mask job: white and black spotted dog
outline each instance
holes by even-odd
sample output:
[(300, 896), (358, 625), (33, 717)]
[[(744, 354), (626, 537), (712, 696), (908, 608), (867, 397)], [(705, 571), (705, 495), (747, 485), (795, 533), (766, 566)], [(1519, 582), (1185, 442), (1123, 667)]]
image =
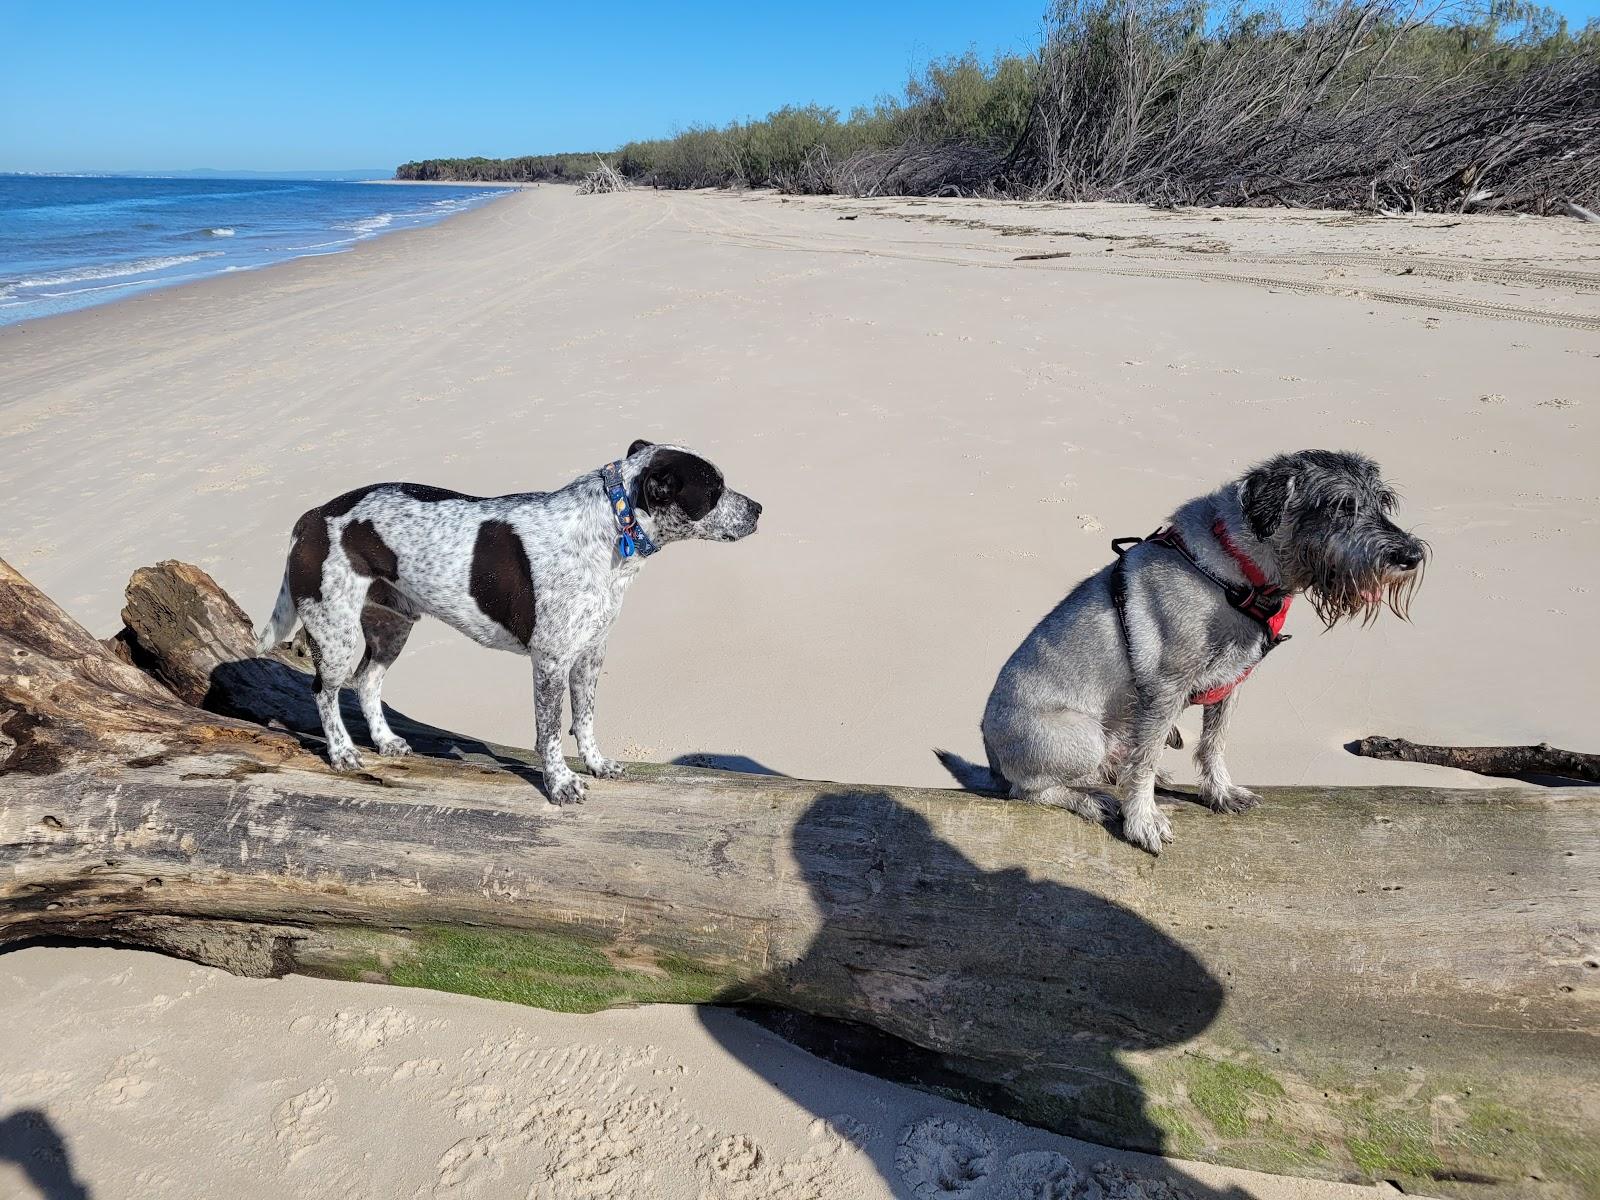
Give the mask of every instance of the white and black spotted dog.
[(594, 696), (609, 631), (642, 558), (666, 543), (688, 539), (734, 541), (755, 531), (762, 505), (726, 486), (719, 469), (688, 449), (638, 440), (619, 463), (584, 475), (557, 491), (482, 498), (417, 484), (387, 483), (356, 489), (307, 512), (297, 522), (276, 607), (258, 642), (263, 654), (305, 624), (315, 665), (317, 701), (331, 762), (339, 770), (357, 770), (362, 762), (339, 712), (339, 689), (354, 686), (376, 747), (383, 755), (405, 755), (411, 748), (387, 726), (380, 699), (381, 684), (420, 614), (436, 617), (483, 645), (532, 657), (538, 746), (548, 795), (560, 804), (581, 799), (586, 787), (564, 762), (560, 731), (564, 693), (570, 688), (576, 744), (586, 768), (597, 777), (617, 777), (622, 768), (601, 753), (594, 736)]

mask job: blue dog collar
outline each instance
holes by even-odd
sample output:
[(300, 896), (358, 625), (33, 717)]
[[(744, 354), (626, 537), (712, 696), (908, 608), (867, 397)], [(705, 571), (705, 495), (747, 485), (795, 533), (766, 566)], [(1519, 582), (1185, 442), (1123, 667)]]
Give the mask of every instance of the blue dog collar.
[(639, 523), (629, 500), (621, 472), (622, 464), (620, 460), (600, 468), (603, 485), (608, 497), (618, 536), (616, 546), (618, 554), (624, 559), (636, 556), (643, 558), (655, 553), (658, 548)]

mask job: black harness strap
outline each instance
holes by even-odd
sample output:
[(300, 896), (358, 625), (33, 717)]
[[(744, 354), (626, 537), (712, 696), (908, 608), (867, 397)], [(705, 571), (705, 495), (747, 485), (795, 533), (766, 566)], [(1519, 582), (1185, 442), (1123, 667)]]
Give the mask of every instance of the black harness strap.
[(1274, 633), (1270, 621), (1282, 611), (1288, 594), (1276, 588), (1232, 584), (1218, 577), (1197, 560), (1174, 528), (1166, 526), (1145, 538), (1127, 537), (1112, 539), (1111, 546), (1116, 556), (1109, 578), (1108, 586), (1137, 693), (1143, 698), (1144, 690), (1133, 663), (1133, 645), (1127, 622), (1124, 556), (1133, 546), (1146, 543), (1164, 546), (1179, 553), (1190, 566), (1221, 589), (1229, 605), (1260, 624), (1264, 631), (1263, 656), (1293, 635)]
[(1123, 579), (1123, 556), (1135, 545), (1146, 543), (1164, 546), (1179, 553), (1190, 566), (1222, 590), (1229, 605), (1263, 626), (1267, 632), (1266, 640), (1269, 649), (1293, 636), (1273, 633), (1269, 623), (1282, 612), (1289, 594), (1277, 588), (1234, 584), (1219, 577), (1199, 562), (1174, 527), (1165, 527), (1144, 538), (1128, 537), (1112, 539), (1111, 546), (1118, 559), (1113, 567), (1111, 586), (1112, 599), (1126, 640), (1127, 629), (1124, 611), (1125, 599), (1125, 583)]
[(1116, 557), (1109, 577), (1108, 584), (1135, 690), (1142, 704), (1145, 699), (1145, 692), (1133, 658), (1133, 645), (1127, 622), (1126, 609), (1126, 583), (1123, 557), (1129, 548), (1146, 540), (1138, 537), (1125, 537), (1112, 540), (1111, 545)]

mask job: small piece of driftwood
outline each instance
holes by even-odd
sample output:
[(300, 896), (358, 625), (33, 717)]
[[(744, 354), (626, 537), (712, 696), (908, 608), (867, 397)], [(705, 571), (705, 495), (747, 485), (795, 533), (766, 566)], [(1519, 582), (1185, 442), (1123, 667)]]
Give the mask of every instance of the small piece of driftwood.
[(1421, 744), (1398, 738), (1370, 736), (1350, 744), (1350, 750), (1357, 755), (1376, 759), (1452, 767), (1492, 777), (1550, 776), (1600, 783), (1600, 755), (1560, 749), (1546, 743), (1522, 746), (1485, 746), (1467, 747)]

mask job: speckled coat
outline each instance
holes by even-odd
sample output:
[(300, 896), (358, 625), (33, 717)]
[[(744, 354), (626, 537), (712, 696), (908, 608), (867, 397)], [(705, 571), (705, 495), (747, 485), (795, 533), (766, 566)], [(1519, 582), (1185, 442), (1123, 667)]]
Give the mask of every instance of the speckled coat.
[[(377, 748), (384, 756), (409, 753), (409, 746), (388, 727), (381, 706), (381, 683), (420, 615), (435, 616), (484, 646), (528, 655), (533, 661), (537, 738), (547, 793), (559, 803), (580, 799), (586, 790), (561, 754), (560, 725), (564, 692), (571, 692), (574, 736), (585, 767), (596, 776), (616, 776), (621, 768), (600, 752), (593, 730), (594, 694), (608, 635), (642, 558), (619, 553), (616, 522), (598, 470), (580, 477), (558, 491), (482, 498), (418, 484), (388, 483), (359, 488), (305, 513), (297, 522), (276, 607), (259, 640), (262, 653), (286, 639), (303, 622), (316, 664), (317, 699), (332, 764), (339, 769), (358, 769), (362, 762), (339, 713), (339, 689), (354, 686)], [(636, 441), (621, 464), (622, 480), (640, 525), (657, 547), (688, 538), (733, 541), (754, 531), (762, 506), (727, 487), (717, 467), (685, 448)]]

